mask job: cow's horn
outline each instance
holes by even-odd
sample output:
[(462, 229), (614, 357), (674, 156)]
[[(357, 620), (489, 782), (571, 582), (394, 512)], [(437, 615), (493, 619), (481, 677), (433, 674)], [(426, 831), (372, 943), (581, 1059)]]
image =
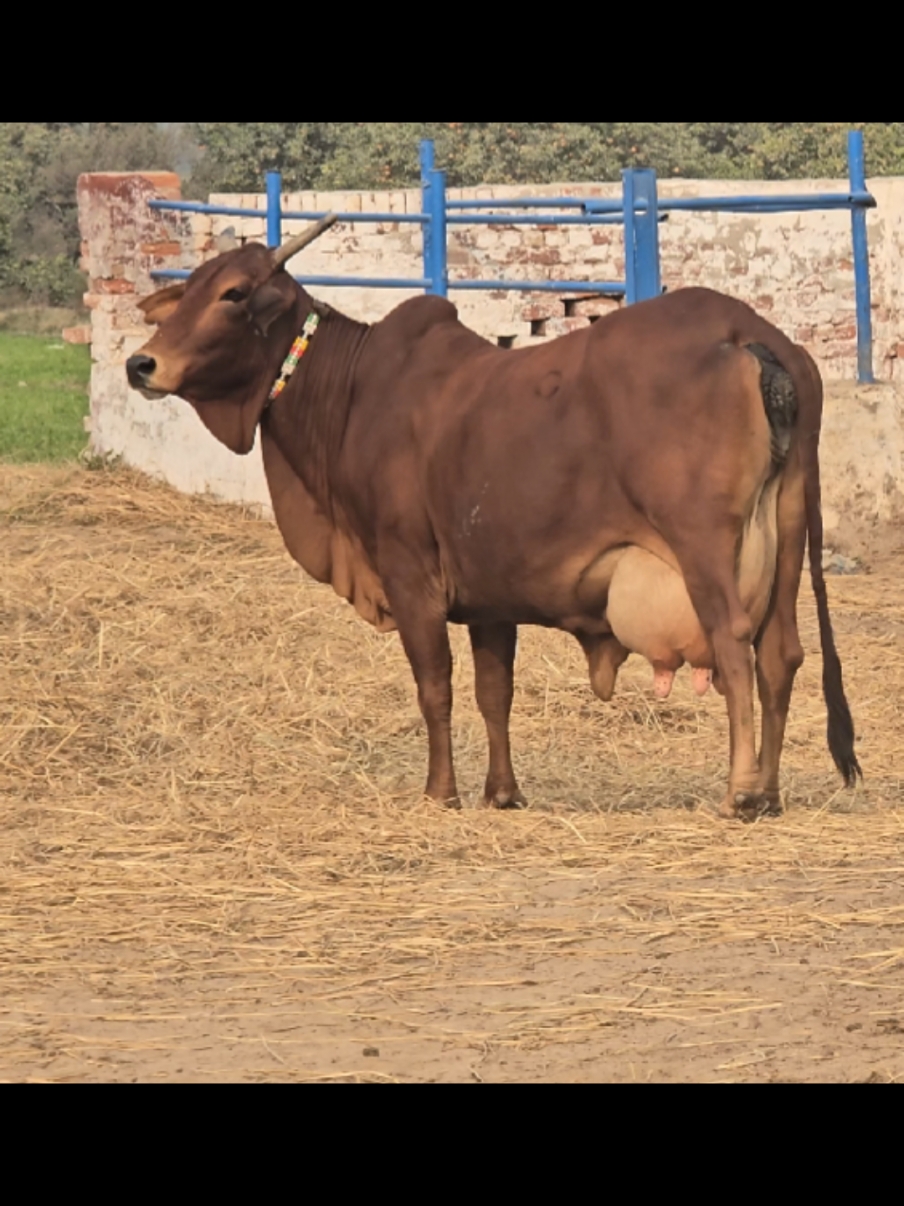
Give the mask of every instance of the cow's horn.
[(318, 238), (337, 222), (337, 216), (334, 212), (329, 214), (309, 228), (302, 234), (292, 239), (272, 251), (272, 260), (275, 268), (281, 267), (290, 259)]

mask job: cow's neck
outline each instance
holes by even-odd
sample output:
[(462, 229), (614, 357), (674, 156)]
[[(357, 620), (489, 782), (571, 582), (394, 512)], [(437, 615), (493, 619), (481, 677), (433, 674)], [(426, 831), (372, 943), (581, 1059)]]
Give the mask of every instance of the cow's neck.
[[(262, 418), (263, 431), (277, 443), (283, 456), (327, 515), (332, 513), (332, 475), (339, 454), (352, 400), (355, 369), (370, 327), (348, 318), (332, 308), (316, 304), (320, 322), (303, 357), (282, 393), (269, 406)], [(300, 289), (292, 337), (300, 333), (307, 318), (315, 309), (315, 302)]]

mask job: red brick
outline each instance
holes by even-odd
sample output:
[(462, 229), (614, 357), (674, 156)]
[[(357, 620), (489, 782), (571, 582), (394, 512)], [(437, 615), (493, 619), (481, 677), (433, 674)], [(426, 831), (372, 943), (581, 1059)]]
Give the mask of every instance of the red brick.
[(579, 298), (577, 299), (568, 299), (570, 303), (569, 307), (574, 317), (581, 317), (586, 318), (604, 316), (620, 308), (619, 300), (612, 298)]
[(601, 246), (610, 246), (613, 240), (612, 236), (608, 231), (600, 230), (592, 230), (592, 241), (594, 245)]
[(95, 280), (91, 281), (91, 288), (94, 293), (101, 294), (126, 294), (135, 292), (135, 285), (123, 279), (106, 280)]
[(550, 337), (558, 337), (585, 329), (590, 325), (588, 317), (558, 317), (547, 320), (544, 334)]
[(532, 264), (547, 266), (558, 264), (561, 262), (561, 257), (558, 251), (550, 249), (542, 251), (532, 251), (527, 260)]
[(182, 249), (182, 245), (178, 242), (160, 242), (158, 243), (145, 243), (140, 245), (140, 251), (146, 255), (158, 257), (168, 257), (181, 255)]
[(530, 322), (539, 321), (544, 321), (561, 313), (561, 309), (560, 304), (552, 301), (548, 302), (538, 301), (523, 307), (521, 314), (522, 321)]
[(852, 340), (856, 338), (857, 332), (856, 325), (850, 324), (836, 328), (835, 337), (840, 340)]
[(87, 173), (78, 178), (78, 191), (128, 198), (137, 178), (144, 185), (149, 185), (160, 199), (181, 200), (181, 185), (178, 175), (172, 172), (155, 172), (151, 171), (134, 173)]

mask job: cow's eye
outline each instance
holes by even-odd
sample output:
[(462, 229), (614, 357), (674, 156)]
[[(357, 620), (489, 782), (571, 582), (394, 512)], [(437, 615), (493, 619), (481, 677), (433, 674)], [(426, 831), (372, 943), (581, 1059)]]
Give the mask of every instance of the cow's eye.
[(245, 301), (249, 293), (240, 289), (233, 288), (224, 293), (220, 300), (237, 304)]

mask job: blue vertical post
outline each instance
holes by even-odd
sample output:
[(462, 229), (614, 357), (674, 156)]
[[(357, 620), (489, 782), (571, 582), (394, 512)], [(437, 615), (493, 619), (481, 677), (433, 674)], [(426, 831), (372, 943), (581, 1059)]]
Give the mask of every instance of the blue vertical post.
[(637, 302), (636, 240), (635, 224), (636, 220), (635, 197), (635, 171), (630, 169), (622, 171), (623, 191), (623, 206), (625, 250), (626, 304), (631, 306)]
[(281, 173), (273, 171), (266, 174), (267, 224), (267, 244), (270, 249), (281, 246), (282, 209), (281, 205), (282, 183)]
[[(422, 192), (422, 213), (428, 220), (422, 224), (423, 256), (423, 277), (432, 282), (433, 251), (434, 237), (430, 199), (430, 187), (432, 174), (435, 169), (435, 153), (433, 140), (423, 140), (420, 145), (421, 186)], [(432, 292), (431, 286), (427, 286), (427, 293)]]
[(446, 172), (435, 170), (431, 174), (430, 189), (431, 211), (431, 224), (433, 235), (431, 278), (433, 282), (431, 291), (434, 295), (446, 297), (448, 293), (447, 240)]
[(636, 301), (644, 301), (660, 296), (662, 292), (659, 249), (659, 217), (656, 172), (651, 169), (640, 169), (633, 172), (633, 184), (634, 200), (640, 207), (634, 218), (635, 274)]
[[(855, 206), (852, 210), (853, 246), (856, 300), (858, 380), (861, 384), (874, 383), (873, 368), (871, 310), (871, 292), (866, 211), (862, 206)], [(863, 135), (861, 131), (850, 131), (848, 137), (849, 176), (852, 193), (867, 192)]]
[(447, 226), (445, 173), (435, 169), (435, 155), (433, 141), (426, 140), (421, 143), (422, 204), (423, 212), (430, 221), (424, 222), (424, 276), (430, 283), (425, 291), (429, 294), (445, 297), (448, 292), (447, 249)]

